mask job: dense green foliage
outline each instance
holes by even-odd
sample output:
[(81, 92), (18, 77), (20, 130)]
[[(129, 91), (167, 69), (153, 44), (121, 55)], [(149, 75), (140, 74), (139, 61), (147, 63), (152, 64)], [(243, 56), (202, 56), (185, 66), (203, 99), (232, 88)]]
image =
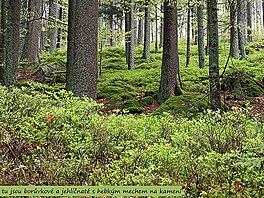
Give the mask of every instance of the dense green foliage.
[[(185, 48), (181, 42), (179, 53), (180, 57), (182, 82), (184, 91), (182, 96), (171, 97), (151, 114), (144, 114), (145, 108), (155, 105), (156, 95), (159, 86), (161, 59), (161, 50), (156, 53), (152, 50), (152, 63), (141, 59), (142, 46), (138, 46), (135, 51), (136, 62), (136, 70), (127, 71), (125, 61), (125, 51), (123, 47), (111, 47), (103, 50), (103, 68), (98, 85), (98, 99), (104, 101), (104, 106), (88, 99), (75, 97), (63, 89), (64, 84), (57, 84), (49, 85), (30, 82), (19, 82), (18, 87), (8, 90), (0, 86), (0, 170), (0, 184), (5, 185), (181, 185), (186, 191), (186, 195), (190, 197), (207, 196), (241, 196), (260, 197), (263, 190), (264, 138), (263, 120), (257, 118), (251, 113), (250, 104), (243, 109), (234, 109), (230, 112), (223, 113), (207, 111), (209, 86), (208, 73), (208, 60), (206, 59), (207, 69), (199, 69), (196, 46), (191, 47), (191, 63), (189, 67), (184, 67)], [(261, 43), (252, 43), (248, 47), (248, 60), (230, 60), (222, 81), (222, 90), (226, 91), (229, 99), (249, 99), (260, 95), (264, 92), (256, 83), (263, 79), (263, 48)], [(59, 65), (65, 68), (66, 54), (65, 50), (60, 50), (52, 54), (42, 54), (41, 65)], [(222, 73), (226, 61), (228, 48), (222, 45), (221, 49), (220, 64)], [(110, 105), (119, 108), (110, 114), (103, 113)]]
[(167, 113), (157, 116), (135, 115), (103, 115), (97, 111), (101, 106), (85, 98), (79, 99), (63, 90), (59, 91), (48, 86), (34, 83), (27, 83), (19, 89), (15, 88), (9, 93), (4, 87), (0, 87), (0, 123), (1, 129), (0, 148), (0, 166), (1, 170), (0, 181), (2, 185), (103, 185), (183, 185), (188, 196), (198, 197), (202, 194), (222, 196), (235, 195), (246, 195), (260, 198), (262, 185), (264, 178), (263, 169), (264, 133), (263, 122), (251, 116), (246, 109), (236, 109), (232, 112), (221, 114), (208, 111), (202, 116), (195, 119), (176, 118)]

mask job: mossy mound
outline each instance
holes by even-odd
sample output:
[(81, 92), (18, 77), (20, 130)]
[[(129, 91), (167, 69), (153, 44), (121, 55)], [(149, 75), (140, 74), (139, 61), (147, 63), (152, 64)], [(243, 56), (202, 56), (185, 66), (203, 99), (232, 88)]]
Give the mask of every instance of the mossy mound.
[(227, 74), (224, 78), (221, 84), (221, 89), (228, 92), (228, 96), (227, 99), (232, 99), (239, 100), (250, 99), (250, 98), (259, 96), (264, 93), (263, 92), (264, 90), (248, 75), (243, 71), (233, 71)]
[(127, 92), (125, 93), (120, 94), (120, 97), (124, 100), (132, 99), (135, 95), (134, 93)]
[(149, 96), (143, 98), (139, 101), (141, 105), (143, 105), (147, 106), (152, 105), (154, 101), (153, 97)]
[(128, 111), (130, 113), (140, 113), (144, 112), (144, 108), (141, 107), (139, 101), (137, 100), (129, 100), (125, 102), (124, 102), (122, 106), (122, 109)]
[(125, 110), (129, 111), (129, 113), (143, 113), (144, 112), (144, 108), (140, 107), (130, 107)]
[(124, 102), (122, 106), (123, 109), (127, 109), (133, 107), (140, 107), (140, 104), (138, 100), (129, 100), (125, 102)]
[(110, 99), (106, 104), (108, 106), (110, 106), (120, 104), (123, 102), (122, 98), (118, 95), (113, 95)]
[(105, 87), (98, 87), (98, 92), (97, 97), (98, 99), (107, 98), (111, 98), (113, 95), (126, 92), (123, 88), (115, 86), (107, 86)]
[(208, 108), (209, 108), (209, 102), (208, 97), (204, 97), (204, 95), (183, 95), (179, 96), (172, 96), (166, 101), (162, 104), (160, 106), (157, 110), (152, 113), (155, 115), (161, 114), (164, 112), (166, 112), (174, 114), (195, 114), (203, 111)]

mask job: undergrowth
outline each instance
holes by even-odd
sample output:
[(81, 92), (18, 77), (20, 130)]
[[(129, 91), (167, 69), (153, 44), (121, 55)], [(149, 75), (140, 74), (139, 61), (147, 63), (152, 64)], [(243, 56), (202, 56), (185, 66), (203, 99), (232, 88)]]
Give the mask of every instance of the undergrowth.
[(13, 88), (11, 92), (0, 86), (0, 172), (0, 185), (139, 185), (181, 185), (186, 191), (186, 197), (197, 197), (202, 195), (215, 196), (241, 196), (262, 197), (264, 176), (263, 171), (264, 133), (263, 122), (251, 116), (247, 109), (233, 109), (233, 112), (223, 113), (207, 111), (201, 116), (195, 118), (176, 118), (165, 112), (158, 116), (140, 115), (103, 115), (97, 110), (103, 107), (88, 99), (80, 99), (63, 90), (53, 90), (45, 86), (39, 90), (35, 87), (42, 87), (33, 83), (19, 88)]

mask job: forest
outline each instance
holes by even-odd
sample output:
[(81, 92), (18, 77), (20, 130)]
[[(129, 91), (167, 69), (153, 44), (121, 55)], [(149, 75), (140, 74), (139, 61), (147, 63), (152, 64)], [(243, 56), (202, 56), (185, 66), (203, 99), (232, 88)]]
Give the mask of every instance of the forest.
[(264, 0), (86, 0), (0, 0), (0, 186), (181, 186), (184, 191), (183, 197), (264, 197), (264, 19)]

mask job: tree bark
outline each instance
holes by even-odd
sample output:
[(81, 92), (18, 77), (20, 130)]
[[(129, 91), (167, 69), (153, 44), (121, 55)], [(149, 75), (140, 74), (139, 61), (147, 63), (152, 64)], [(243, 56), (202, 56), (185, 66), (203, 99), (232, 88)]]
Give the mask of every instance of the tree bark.
[(76, 96), (85, 96), (96, 100), (97, 71), (97, 52), (98, 22), (97, 18), (98, 6), (98, 1), (96, 0), (82, 1), (84, 0), (69, 0), (68, 39), (68, 49), (67, 72), (67, 82), (66, 84), (67, 90), (71, 90)]
[(239, 56), (238, 36), (237, 21), (237, 0), (231, 0), (230, 9), (230, 27), (231, 25), (230, 32), (230, 53), (231, 57), (236, 58), (240, 57)]
[(187, 46), (186, 53), (186, 66), (187, 68), (190, 63), (190, 53), (191, 37), (191, 15), (190, 0), (188, 0), (187, 17), (187, 41), (186, 48)]
[(207, 0), (207, 9), (208, 15), (207, 20), (209, 39), (209, 69), (210, 89), (210, 102), (212, 110), (216, 110), (221, 109), (220, 87), (219, 76), (219, 54), (218, 47), (219, 49), (218, 26), (217, 5), (217, 0)]
[(169, 0), (165, 0), (164, 3), (164, 40), (163, 53), (161, 73), (161, 77), (159, 89), (158, 94), (158, 102), (161, 103), (165, 101), (172, 95), (181, 95), (182, 93), (178, 85), (177, 78), (177, 73), (179, 65), (178, 50), (178, 43), (177, 20), (177, 1), (172, 2)]
[(155, 52), (159, 51), (158, 50), (158, 9), (156, 6), (155, 17)]
[(241, 59), (246, 59), (245, 44), (246, 46), (246, 37), (245, 32), (246, 20), (245, 15), (246, 17), (246, 1), (244, 0), (238, 0), (237, 4), (238, 6), (238, 38), (240, 54), (241, 54)]
[(134, 33), (135, 35), (134, 26), (134, 0), (130, 0), (130, 10), (126, 13), (125, 14), (125, 26), (126, 42), (125, 40), (126, 48), (126, 58), (129, 70), (134, 69), (135, 69), (134, 60), (134, 54), (135, 38)]
[(4, 66), (4, 72), (3, 81), (4, 85), (8, 87), (14, 84), (15, 80), (15, 78), (18, 66), (19, 51), (20, 37), (20, 28), (19, 30), (20, 24), (20, 5), (21, 1), (19, 0), (7, 0), (6, 19), (7, 20), (6, 27), (5, 47), (6, 53), (6, 58)]
[(110, 46), (114, 46), (113, 37), (113, 31), (114, 33), (113, 26), (114, 24), (113, 23), (114, 19), (113, 21), (113, 15), (110, 15), (109, 18), (109, 23), (110, 33), (110, 37), (109, 42)]
[(264, 30), (264, 0), (262, 0), (262, 16), (263, 22), (262, 20), (263, 26), (263, 32)]
[(146, 61), (151, 61), (150, 54), (150, 30), (151, 22), (150, 13), (150, 9), (151, 8), (147, 7), (145, 9), (145, 16), (144, 33), (144, 44), (143, 57), (141, 58), (148, 60)]
[(248, 1), (247, 6), (247, 27), (248, 25), (247, 34), (247, 40), (248, 42), (252, 42), (253, 41), (252, 36), (252, 11), (253, 7), (252, 6), (252, 2), (250, 1)]
[(6, 0), (1, 0), (1, 20), (0, 35), (0, 48), (2, 48), (3, 49), (5, 45), (5, 36), (6, 20)]
[(28, 19), (37, 19), (39, 20), (33, 20), (27, 23), (26, 28), (28, 30), (24, 40), (22, 56), (22, 59), (27, 59), (30, 65), (31, 64), (37, 64), (39, 61), (38, 55), (40, 47), (41, 31), (41, 21), (39, 18), (41, 17), (41, 0), (29, 0), (28, 3), (28, 11), (30, 14), (30, 18)]
[(203, 19), (204, 15), (203, 11), (204, 9), (203, 5), (198, 5), (197, 10), (198, 29), (198, 50), (199, 62), (199, 66), (200, 68), (204, 68), (205, 67), (205, 63), (204, 42), (204, 30)]
[[(164, 31), (163, 22), (163, 18), (161, 15), (160, 20), (160, 48), (163, 48), (163, 36), (164, 32), (163, 29)], [(163, 7), (161, 4), (161, 13), (163, 13)]]
[[(57, 49), (60, 48), (62, 48), (62, 28), (58, 28), (57, 33)], [(59, 20), (62, 21), (63, 21), (63, 9), (60, 5), (59, 7)]]
[(138, 32), (137, 43), (138, 45), (143, 44), (143, 28), (144, 26), (143, 19), (140, 18), (138, 21)]
[(53, 22), (50, 24), (53, 26), (49, 31), (50, 48), (50, 52), (52, 53), (56, 50), (57, 46), (58, 27), (57, 29), (56, 24), (57, 26), (56, 20), (58, 19), (59, 15), (59, 5), (58, 0), (49, 0), (49, 17)]

